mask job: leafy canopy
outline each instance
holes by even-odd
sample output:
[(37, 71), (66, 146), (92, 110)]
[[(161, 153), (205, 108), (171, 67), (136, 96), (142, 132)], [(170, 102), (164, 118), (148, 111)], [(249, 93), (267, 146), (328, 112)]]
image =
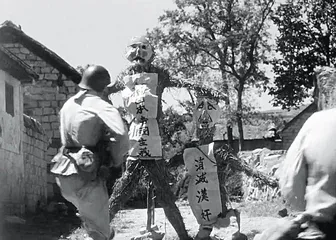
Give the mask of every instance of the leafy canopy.
[(310, 96), (309, 89), (312, 89), (315, 83), (314, 67), (319, 66), (334, 66), (336, 59), (336, 2), (332, 0), (292, 0), (278, 6), (272, 18), (278, 29), (280, 34), (276, 41), (276, 49), (280, 56), (272, 61), (274, 71), (276, 75), (274, 86), (270, 88), (270, 93), (275, 96), (274, 103), (276, 106), (280, 105), (284, 108), (288, 108), (299, 105), (304, 99)]
[(219, 71), (222, 76), (222, 84), (217, 87), (220, 91), (220, 99), (227, 100), (228, 81), (238, 81), (236, 85), (252, 84), (259, 82), (267, 82), (268, 78), (264, 74), (259, 68), (258, 65), (266, 60), (267, 56), (265, 53), (270, 49), (267, 40), (268, 34), (265, 28), (267, 19), (274, 1), (272, 0), (251, 0), (247, 1), (237, 0), (175, 0), (177, 9), (167, 11), (159, 18), (160, 26), (147, 33), (156, 49), (156, 63), (169, 70), (172, 79), (178, 81), (201, 82), (205, 85), (211, 83), (212, 79), (203, 77), (211, 75), (211, 71)]

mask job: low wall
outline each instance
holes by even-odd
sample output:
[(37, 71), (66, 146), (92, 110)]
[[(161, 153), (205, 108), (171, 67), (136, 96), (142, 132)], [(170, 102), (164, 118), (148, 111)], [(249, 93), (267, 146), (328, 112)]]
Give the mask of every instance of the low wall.
[(47, 148), (49, 144), (49, 140), (42, 127), (41, 124), (34, 119), (24, 114), (23, 142), (22, 140), (24, 171), (25, 199), (26, 211), (31, 212), (35, 212), (36, 207), (39, 200), (42, 204), (46, 203), (47, 197), (47, 164), (50, 160), (46, 158), (46, 154)]
[[(240, 150), (243, 151), (252, 151), (255, 149), (262, 148), (266, 148), (272, 150), (283, 150), (283, 142), (279, 141), (279, 142), (270, 141), (265, 139), (250, 139), (248, 140), (244, 140), (244, 148)], [(234, 139), (232, 144), (233, 146), (232, 147), (236, 153), (239, 151), (239, 141), (238, 139)], [(215, 142), (223, 142), (227, 143), (227, 140), (218, 140)]]
[(14, 152), (9, 151), (5, 149), (0, 148), (0, 154), (1, 158), (0, 163), (0, 184), (1, 182), (0, 191), (0, 214), (9, 215), (23, 215), (25, 211), (24, 198), (24, 169), (22, 159), (22, 155)]

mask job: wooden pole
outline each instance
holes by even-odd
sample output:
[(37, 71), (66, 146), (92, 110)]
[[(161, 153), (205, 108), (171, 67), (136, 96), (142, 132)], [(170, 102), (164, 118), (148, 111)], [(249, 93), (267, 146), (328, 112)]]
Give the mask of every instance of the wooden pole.
[(153, 188), (151, 180), (148, 180), (147, 191), (147, 228), (146, 228), (149, 233), (151, 231), (151, 227), (154, 222), (153, 217), (154, 219), (153, 208)]
[(154, 188), (153, 184), (151, 184), (152, 188), (152, 195), (151, 193), (152, 199), (151, 198), (152, 202), (152, 206), (151, 210), (152, 214), (152, 219), (151, 221), (153, 226), (155, 223), (155, 197)]

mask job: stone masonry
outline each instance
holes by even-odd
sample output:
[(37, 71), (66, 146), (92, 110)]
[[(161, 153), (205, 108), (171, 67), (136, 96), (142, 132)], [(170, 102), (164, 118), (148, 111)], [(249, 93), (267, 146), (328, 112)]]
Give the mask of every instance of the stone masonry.
[[(55, 68), (47, 63), (39, 57), (18, 43), (7, 43), (2, 45), (27, 64), (39, 75), (39, 79), (32, 84), (27, 84), (23, 85), (24, 99), (24, 113), (34, 118), (41, 123), (43, 128), (50, 139), (50, 144), (47, 150), (45, 161), (49, 163), (52, 158), (57, 152), (60, 145), (59, 127), (58, 114), (65, 101), (77, 91), (75, 83), (66, 77)], [(50, 175), (48, 177), (48, 196), (52, 197), (53, 193), (54, 178)]]
[(44, 131), (40, 123), (34, 119), (24, 114), (24, 127), (23, 132), (22, 147), (24, 162), (24, 176), (25, 198), (25, 212), (34, 212), (39, 201), (43, 204), (45, 204), (47, 200), (47, 163), (45, 159), (45, 153), (49, 144), (49, 140)]

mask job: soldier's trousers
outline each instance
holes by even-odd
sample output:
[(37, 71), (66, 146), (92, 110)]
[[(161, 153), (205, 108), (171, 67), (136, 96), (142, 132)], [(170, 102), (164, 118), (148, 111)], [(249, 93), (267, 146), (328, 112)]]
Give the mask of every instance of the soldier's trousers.
[(96, 240), (104, 240), (109, 239), (110, 235), (108, 198), (108, 194), (106, 186), (105, 181), (98, 178), (93, 181), (85, 181), (76, 174), (68, 176), (57, 176), (56, 181), (61, 190), (63, 197), (74, 205), (77, 209), (83, 222), (84, 226), (88, 233), (90, 237)]

